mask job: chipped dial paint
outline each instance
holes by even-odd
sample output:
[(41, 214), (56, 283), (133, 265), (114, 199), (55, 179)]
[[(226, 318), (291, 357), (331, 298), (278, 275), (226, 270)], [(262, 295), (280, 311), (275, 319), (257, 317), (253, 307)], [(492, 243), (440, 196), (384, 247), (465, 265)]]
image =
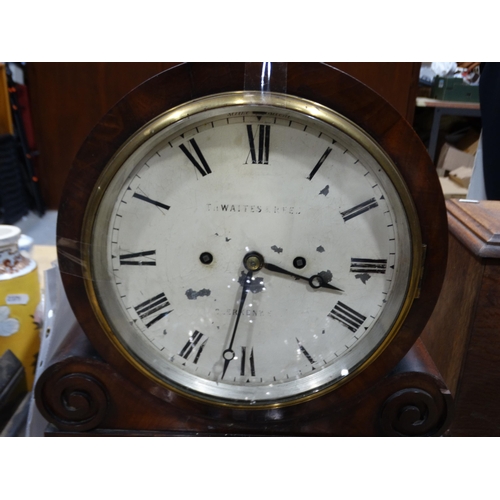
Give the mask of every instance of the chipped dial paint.
[(199, 297), (205, 297), (210, 296), (211, 292), (211, 291), (207, 289), (203, 289), (199, 291), (195, 291), (192, 289), (188, 289), (185, 293), (185, 294), (189, 300), (195, 300)]

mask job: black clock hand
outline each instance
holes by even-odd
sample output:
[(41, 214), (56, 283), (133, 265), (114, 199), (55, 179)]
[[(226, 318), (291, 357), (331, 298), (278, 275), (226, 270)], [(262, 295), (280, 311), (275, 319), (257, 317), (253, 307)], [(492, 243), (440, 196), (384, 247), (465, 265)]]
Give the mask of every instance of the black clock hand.
[(232, 348), (244, 303), (250, 287), (253, 271), (248, 271), (244, 277), (243, 284), (243, 289), (242, 294), (240, 300), (238, 312), (236, 318), (235, 323), (228, 348), (223, 352), (224, 364), (223, 370), (222, 374), (221, 379), (223, 379), (228, 367), (230, 363), (235, 357), (235, 353)]
[(300, 279), (308, 281), (312, 288), (325, 288), (338, 291), (343, 291), (343, 290), (327, 283), (325, 281), (320, 275), (314, 275), (311, 277), (305, 277), (289, 271), (270, 263), (264, 263), (264, 268), (272, 272), (283, 274), (294, 277)]

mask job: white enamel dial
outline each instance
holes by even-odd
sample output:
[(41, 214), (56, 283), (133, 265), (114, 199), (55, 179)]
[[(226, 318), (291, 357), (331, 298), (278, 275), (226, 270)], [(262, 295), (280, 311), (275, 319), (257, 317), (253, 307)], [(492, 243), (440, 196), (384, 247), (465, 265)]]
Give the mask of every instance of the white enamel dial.
[(277, 96), (262, 99), (259, 94), (229, 95), (195, 102), (195, 108), (175, 110), (142, 131), (131, 151), (108, 167), (92, 217), (93, 242), (89, 258), (95, 303), (114, 341), (140, 369), (171, 388), (205, 400), (236, 405), (268, 405), (298, 401), (335, 386), (352, 376), (382, 349), (404, 314), (415, 278), (412, 250), (413, 240), (408, 221), (409, 202), (395, 170), (379, 149), (353, 125), (325, 109), (303, 100)]

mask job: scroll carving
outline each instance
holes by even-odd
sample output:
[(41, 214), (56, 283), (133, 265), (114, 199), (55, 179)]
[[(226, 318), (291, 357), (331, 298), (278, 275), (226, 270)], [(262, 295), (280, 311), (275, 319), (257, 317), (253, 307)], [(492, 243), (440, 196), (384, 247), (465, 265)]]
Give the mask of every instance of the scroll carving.
[(382, 406), (381, 419), (382, 433), (387, 436), (433, 436), (440, 435), (447, 429), (452, 399), (449, 391), (436, 391), (434, 395), (420, 388), (405, 388), (388, 397)]
[(56, 424), (59, 429), (66, 430), (85, 431), (96, 428), (102, 421), (106, 414), (108, 406), (108, 395), (106, 390), (96, 378), (86, 373), (77, 373), (67, 374), (57, 378), (57, 371), (52, 377), (46, 380), (42, 389), (43, 401), (43, 412), (47, 414), (48, 420)]

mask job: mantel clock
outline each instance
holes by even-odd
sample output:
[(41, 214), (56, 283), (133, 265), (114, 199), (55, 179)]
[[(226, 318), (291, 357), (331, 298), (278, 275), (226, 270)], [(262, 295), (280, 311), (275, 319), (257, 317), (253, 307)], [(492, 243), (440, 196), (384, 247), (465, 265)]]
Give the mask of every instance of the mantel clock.
[(58, 258), (65, 291), (82, 329), (105, 362), (133, 385), (177, 411), (221, 422), (244, 421), (258, 430), (267, 419), (284, 422), (324, 414), (367, 390), (394, 368), (417, 340), (438, 296), (446, 260), (446, 224), (444, 205), (433, 165), (412, 129), (383, 99), (353, 78), (325, 64), (281, 64), (278, 81), (273, 80), (273, 65), (265, 83), (252, 77), (253, 64), (183, 64), (152, 78), (126, 96), (101, 120), (84, 143), (69, 175), (58, 223)]

